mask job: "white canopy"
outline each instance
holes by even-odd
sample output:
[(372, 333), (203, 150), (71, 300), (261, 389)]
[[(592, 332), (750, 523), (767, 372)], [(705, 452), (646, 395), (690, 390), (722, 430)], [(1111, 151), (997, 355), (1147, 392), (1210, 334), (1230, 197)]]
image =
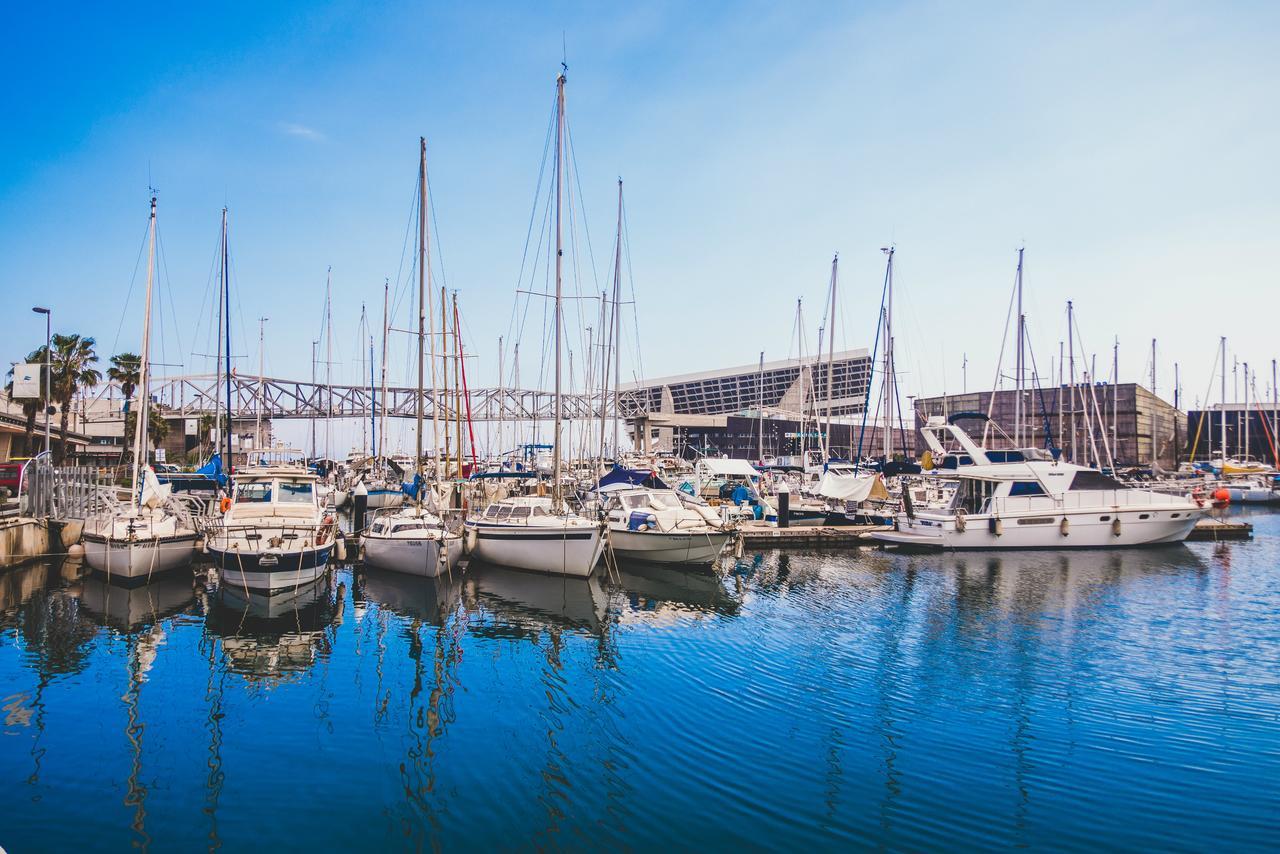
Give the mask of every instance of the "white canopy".
[(716, 476), (736, 476), (757, 477), (760, 473), (748, 461), (737, 459), (704, 458), (699, 463), (705, 470)]
[(821, 479), (818, 491), (820, 495), (842, 501), (861, 502), (871, 498), (886, 500), (889, 496), (879, 474), (859, 475), (837, 474), (827, 470)]

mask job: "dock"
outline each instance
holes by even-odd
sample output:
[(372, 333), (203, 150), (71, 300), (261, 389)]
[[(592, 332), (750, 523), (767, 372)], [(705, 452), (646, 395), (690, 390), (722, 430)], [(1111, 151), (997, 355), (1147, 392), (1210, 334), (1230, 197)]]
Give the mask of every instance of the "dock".
[(823, 526), (807, 525), (778, 528), (771, 524), (760, 522), (749, 522), (740, 527), (745, 548), (758, 548), (763, 549), (801, 547), (847, 547), (871, 545), (875, 542), (869, 536), (869, 532), (884, 529), (880, 526)]
[(1212, 518), (1206, 518), (1199, 521), (1188, 537), (1186, 541), (1230, 541), (1249, 540), (1253, 539), (1253, 527), (1251, 523), (1245, 522), (1235, 522)]

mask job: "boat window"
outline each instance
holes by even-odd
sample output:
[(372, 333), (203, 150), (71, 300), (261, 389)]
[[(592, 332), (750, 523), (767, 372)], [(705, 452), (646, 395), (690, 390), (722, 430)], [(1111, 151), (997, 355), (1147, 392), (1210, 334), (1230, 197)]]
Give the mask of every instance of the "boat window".
[(415, 522), (409, 522), (395, 525), (391, 532), (394, 533), (405, 531), (418, 530), (422, 530), (423, 526), (419, 523)]
[(1025, 458), (1021, 450), (1009, 450), (993, 451), (989, 450), (987, 453), (988, 459), (993, 463), (1005, 463), (1024, 462)]
[(1012, 484), (1009, 494), (1011, 497), (1026, 496), (1045, 495), (1046, 493), (1039, 483), (1034, 481), (1020, 481)]
[(503, 521), (510, 517), (513, 508), (506, 505), (497, 507), (496, 521)]
[(1145, 520), (1150, 518), (1150, 514), (1140, 514), (1138, 518), (1141, 520)]
[(295, 504), (303, 503), (307, 504), (312, 503), (312, 485), (306, 482), (300, 483), (280, 482), (280, 492), (278, 500), (280, 503)]
[(514, 507), (511, 509), (510, 519), (527, 519), (530, 515), (531, 508), (524, 506)]
[(382, 533), (386, 529), (386, 525), (381, 522), (376, 522), (372, 527), (372, 532), (377, 533)]
[(1120, 490), (1125, 488), (1122, 484), (1112, 478), (1097, 471), (1089, 470), (1077, 471), (1069, 488), (1072, 491)]
[(484, 517), (487, 519), (492, 519), (496, 517), (500, 508), (496, 505), (491, 505), (485, 510)]
[(539, 516), (545, 516), (549, 515), (545, 509), (541, 506), (536, 506), (532, 508), (532, 516), (536, 517)]
[(970, 515), (984, 513), (997, 485), (995, 482), (964, 478), (959, 481), (952, 505), (952, 509), (961, 509)]
[(1100, 521), (1105, 522), (1112, 520), (1110, 515), (1102, 515), (1104, 516), (1100, 516)]
[(237, 486), (236, 497), (237, 502), (269, 503), (272, 498), (271, 482), (251, 482)]

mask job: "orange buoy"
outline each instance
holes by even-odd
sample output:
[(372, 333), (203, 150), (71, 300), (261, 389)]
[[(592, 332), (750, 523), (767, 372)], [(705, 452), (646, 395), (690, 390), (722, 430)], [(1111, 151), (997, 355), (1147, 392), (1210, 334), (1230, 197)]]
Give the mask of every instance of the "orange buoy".
[(1230, 500), (1230, 491), (1224, 488), (1219, 488), (1213, 492), (1212, 496), (1215, 502), (1223, 504), (1229, 504)]

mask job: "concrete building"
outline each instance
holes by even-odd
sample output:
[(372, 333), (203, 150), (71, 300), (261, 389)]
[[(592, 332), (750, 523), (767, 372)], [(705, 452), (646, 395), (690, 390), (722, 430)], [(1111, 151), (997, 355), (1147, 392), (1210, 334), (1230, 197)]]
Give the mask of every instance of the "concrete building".
[[(871, 369), (870, 356), (865, 349), (838, 352), (830, 362), (824, 357), (770, 362), (660, 378), (622, 386), (622, 405), (635, 447), (647, 451), (677, 452), (703, 446), (714, 447), (731, 456), (754, 459), (758, 454), (760, 419), (765, 418), (765, 456), (792, 453), (798, 448), (802, 420), (811, 432), (816, 419), (827, 419), (828, 407), (833, 421), (844, 421), (844, 429), (854, 429), (863, 411)], [(748, 433), (756, 439), (748, 449)], [(828, 406), (828, 379), (830, 375), (830, 402)], [(847, 436), (838, 443), (847, 446)]]
[[(1179, 410), (1137, 383), (1101, 384), (1077, 388), (1073, 397), (1072, 387), (1024, 390), (1024, 446), (1062, 447), (1066, 458), (1082, 463), (1093, 461), (1095, 451), (1105, 466), (1109, 451), (1117, 467), (1149, 466), (1155, 457), (1163, 468), (1173, 469), (1183, 457), (1185, 417)], [(915, 403), (916, 417), (915, 448), (919, 456), (926, 448), (917, 428), (930, 416), (969, 412), (991, 413), (991, 418), (1010, 438), (1014, 435), (1016, 392), (1010, 389), (996, 391), (992, 407), (992, 391), (918, 399)], [(1006, 448), (1014, 444), (1002, 435), (989, 435), (987, 445), (993, 448)], [(1091, 443), (1089, 424), (1093, 426)]]

